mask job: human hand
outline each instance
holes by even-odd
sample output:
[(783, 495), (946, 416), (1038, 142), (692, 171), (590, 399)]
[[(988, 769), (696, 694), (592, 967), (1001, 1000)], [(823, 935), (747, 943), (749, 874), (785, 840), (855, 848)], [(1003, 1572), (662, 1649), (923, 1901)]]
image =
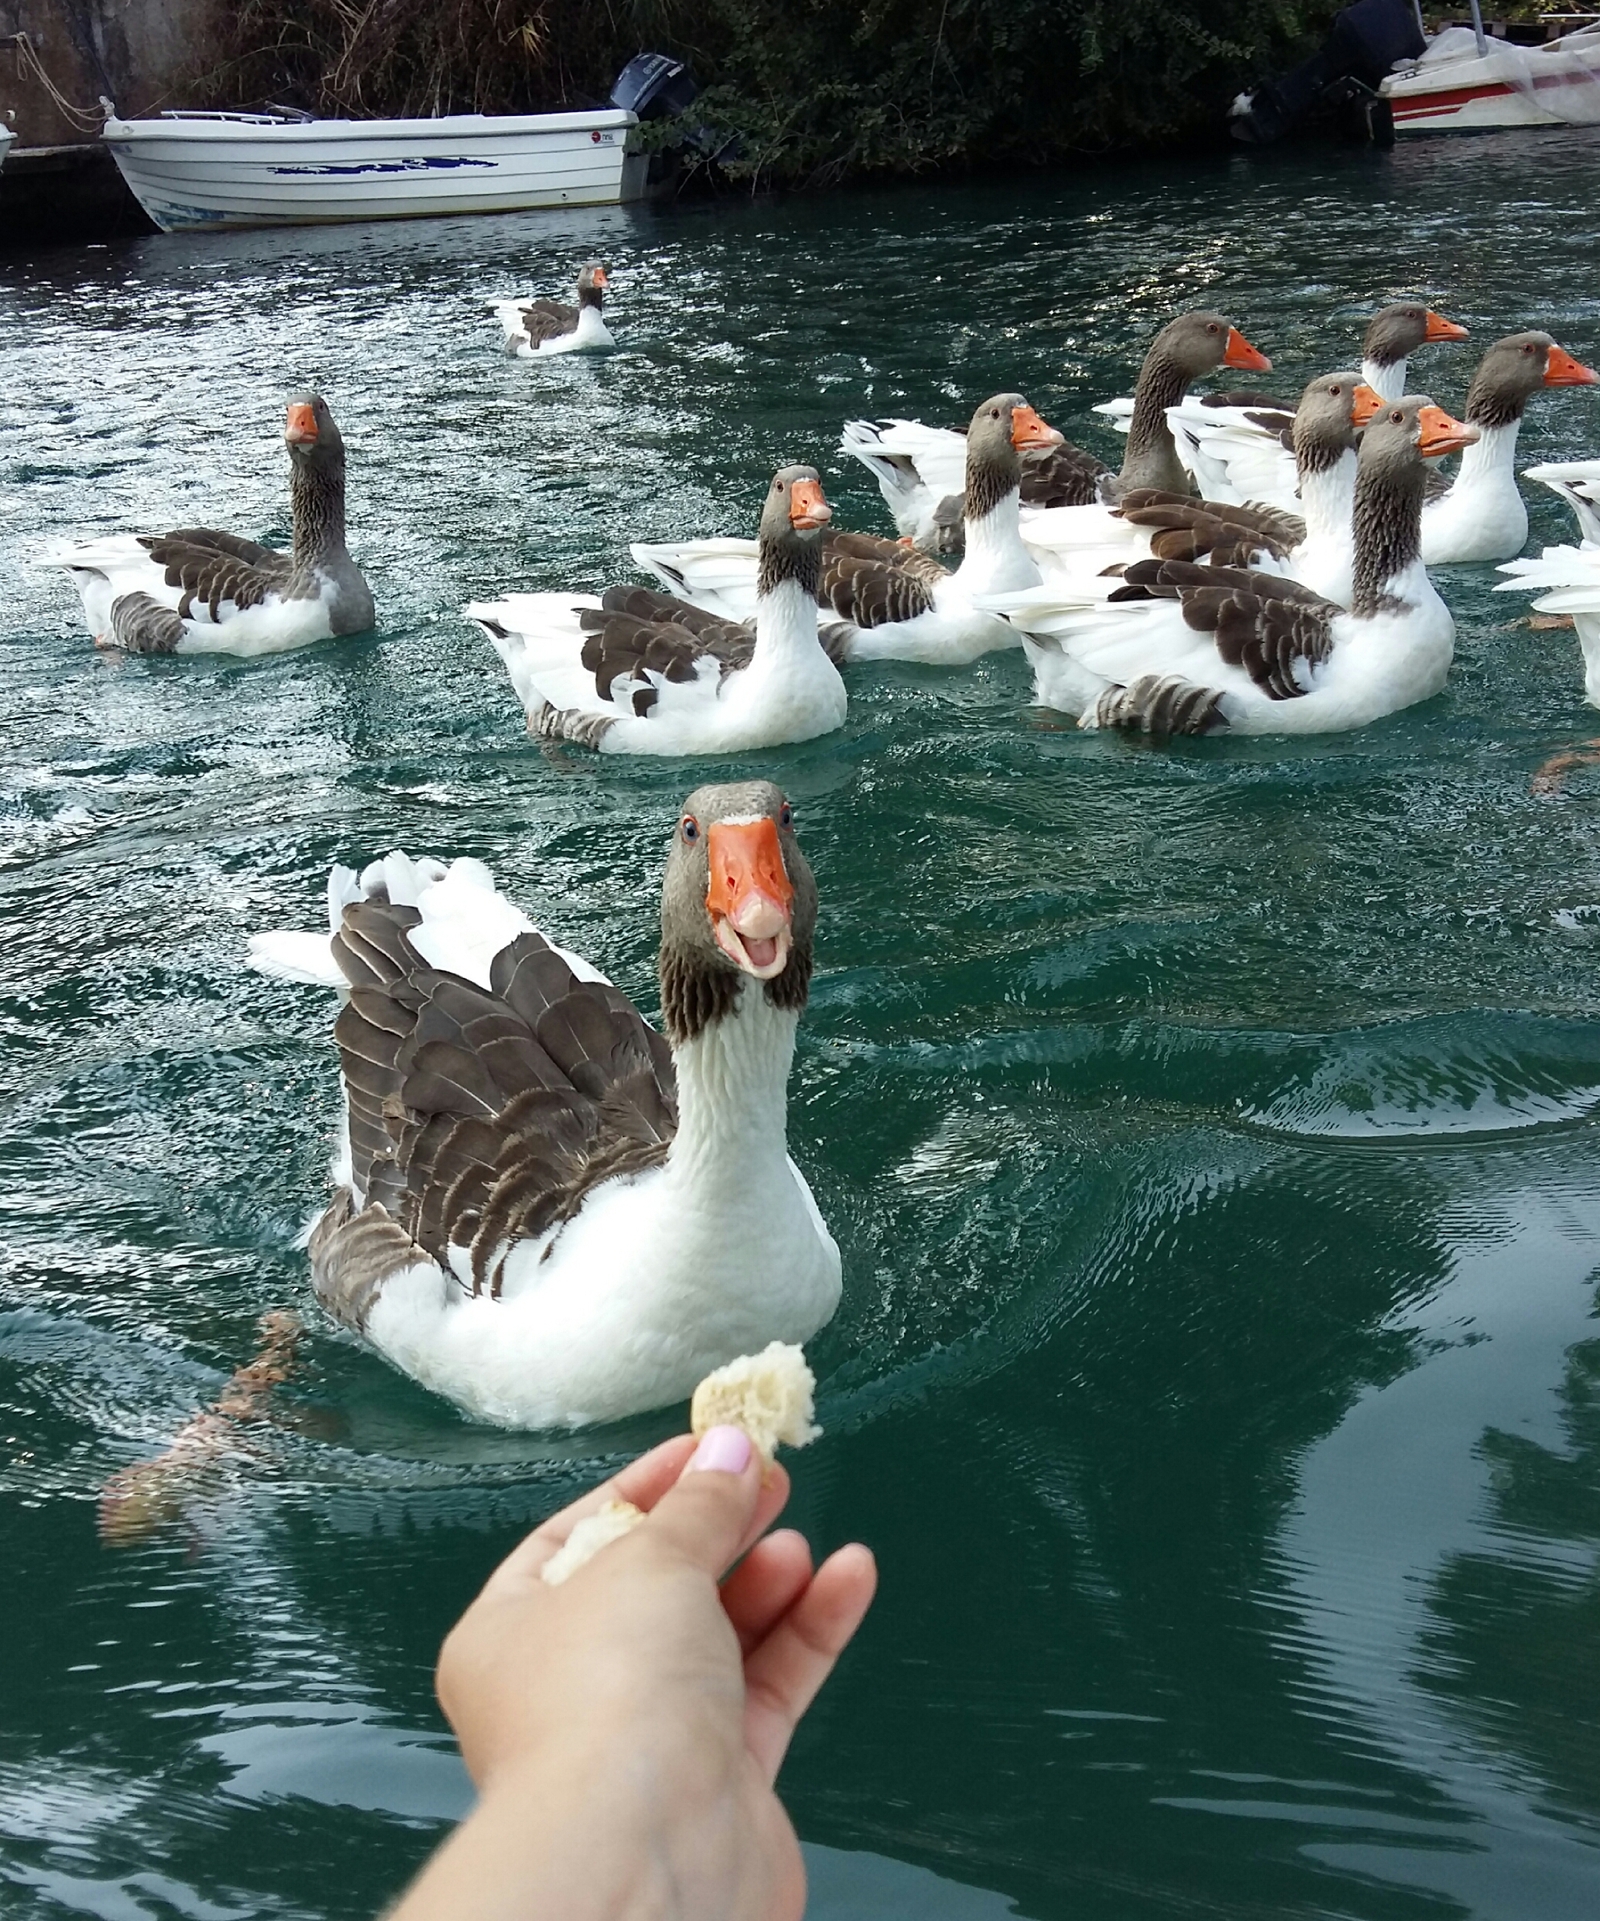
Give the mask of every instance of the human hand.
[[(439, 1695), (483, 1799), (480, 1810), (523, 1864), (502, 1857), (498, 1881), (522, 1873), (523, 1898), (500, 1906), (440, 1904), (438, 1913), (680, 1914), (704, 1921), (799, 1921), (805, 1902), (799, 1844), (772, 1787), (795, 1726), (863, 1617), (876, 1584), (870, 1552), (846, 1546), (813, 1572), (808, 1544), (791, 1530), (760, 1538), (789, 1495), (782, 1467), (766, 1474), (743, 1432), (727, 1428), (667, 1442), (541, 1526), (501, 1566), (446, 1641), (438, 1669)], [(539, 1574), (579, 1520), (613, 1498), (647, 1510), (645, 1521), (553, 1588)], [(430, 1882), (427, 1873), (399, 1913), (411, 1921), (435, 1910), (411, 1907)], [(719, 1578), (742, 1553), (744, 1560), (719, 1589)]]

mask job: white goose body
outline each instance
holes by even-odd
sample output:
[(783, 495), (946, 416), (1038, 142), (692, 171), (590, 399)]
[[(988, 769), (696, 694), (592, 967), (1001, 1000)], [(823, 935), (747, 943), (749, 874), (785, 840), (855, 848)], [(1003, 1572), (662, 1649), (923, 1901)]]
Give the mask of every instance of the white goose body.
[(1132, 591), (1155, 596), (1097, 604), (1087, 592), (1051, 584), (1003, 604), (1023, 632), (1040, 702), (1078, 715), (1081, 725), (1131, 727), (1154, 733), (1228, 731), (1257, 734), (1305, 734), (1354, 729), (1430, 696), (1444, 686), (1453, 654), (1454, 624), (1417, 551), (1424, 453), (1441, 453), (1469, 442), (1472, 431), (1419, 401), (1384, 409), (1366, 432), (1357, 487), (1353, 611), (1293, 581), (1252, 570), (1153, 559), (1132, 564), (1126, 577)]
[[(683, 824), (703, 818), (715, 875), (683, 876), (697, 850), (674, 844), (663, 902), (663, 987), (672, 1051), (595, 969), (541, 937), (479, 863), (385, 858), (361, 876), (336, 868), (330, 882), (331, 937), (274, 933), (252, 941), (252, 964), (272, 975), (339, 986), (346, 1001), (335, 1030), (345, 1073), (346, 1121), (331, 1173), (336, 1197), (311, 1235), (312, 1277), (322, 1304), (407, 1374), (489, 1423), (538, 1429), (614, 1419), (685, 1398), (707, 1371), (774, 1339), (802, 1343), (833, 1315), (841, 1292), (840, 1254), (786, 1145), (786, 1088), (809, 967), (816, 892), (790, 831), (787, 804), (766, 782), (693, 794)], [(726, 885), (735, 922), (785, 928), (761, 977), (733, 965), (709, 931), (669, 985), (668, 946)], [(579, 1198), (540, 1215), (540, 1180), (554, 1200), (573, 1190)], [(775, 872), (788, 901), (760, 894)], [(804, 942), (803, 975), (786, 991)], [(719, 853), (719, 832), (739, 843)]]
[(1532, 604), (1539, 612), (1571, 616), (1583, 656), (1585, 697), (1591, 705), (1600, 706), (1600, 461), (1543, 464), (1525, 470), (1525, 477), (1545, 483), (1570, 505), (1579, 523), (1581, 544), (1546, 546), (1538, 558), (1518, 559), (1501, 564), (1500, 571), (1512, 577), (1496, 587), (1499, 592), (1542, 590)]
[(792, 466), (775, 475), (763, 511), (761, 538), (749, 559), (749, 618), (726, 616), (640, 588), (613, 588), (603, 597), (555, 594), (512, 595), (465, 609), (500, 653), (533, 733), (619, 753), (665, 756), (747, 751), (815, 738), (844, 724), (848, 699), (840, 671), (819, 638), (817, 594), (820, 537), (831, 516), (814, 469)]
[[(532, 725), (547, 711), (584, 717), (595, 726), (592, 743), (600, 752), (675, 757), (696, 754), (743, 752), (816, 738), (844, 725), (849, 701), (841, 674), (818, 640), (816, 601), (793, 582), (782, 582), (769, 596), (752, 595), (756, 642), (750, 665), (727, 673), (713, 654), (702, 655), (690, 678), (676, 681), (648, 668), (603, 696), (581, 658), (586, 635), (580, 616), (602, 610), (598, 597), (554, 594), (514, 594), (494, 603), (473, 603), (465, 610), (495, 645)], [(636, 712), (632, 696), (648, 687), (656, 696), (646, 713)]]

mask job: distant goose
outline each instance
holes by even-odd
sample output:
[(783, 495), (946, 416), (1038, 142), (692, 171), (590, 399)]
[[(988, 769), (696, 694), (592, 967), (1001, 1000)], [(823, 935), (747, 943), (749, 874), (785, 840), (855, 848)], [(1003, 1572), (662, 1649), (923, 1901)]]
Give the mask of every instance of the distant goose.
[(369, 631), (375, 623), (374, 598), (345, 545), (345, 453), (340, 433), (322, 396), (307, 393), (288, 404), (284, 437), (290, 457), (292, 546), (288, 554), (232, 534), (190, 527), (159, 536), (116, 535), (59, 550), (47, 559), (73, 574), (96, 645), (135, 653), (173, 655), (217, 653), (251, 657), (289, 651), (326, 638)]
[[(1020, 462), (1028, 449), (1053, 447), (1061, 438), (1019, 394), (1000, 394), (979, 406), (965, 435), (956, 437), (964, 456), (964, 560), (952, 574), (917, 549), (862, 536), (835, 536), (825, 548), (818, 584), (832, 652), (845, 660), (896, 659), (939, 665), (965, 665), (986, 652), (1019, 644), (1008, 623), (976, 606), (977, 596), (1033, 586), (1041, 578), (1019, 535)], [(737, 617), (747, 605), (756, 565), (746, 542), (716, 539), (634, 546), (634, 559), (685, 598), (714, 612)]]
[(488, 310), (498, 318), (504, 331), (504, 350), (510, 354), (523, 357), (570, 353), (602, 353), (614, 351), (617, 344), (601, 314), (608, 283), (606, 268), (599, 263), (589, 263), (582, 268), (576, 282), (577, 306), (549, 298), (505, 298), (489, 302)]
[(1423, 345), (1468, 339), (1468, 330), (1419, 302), (1397, 302), (1380, 309), (1369, 322), (1363, 340), (1361, 371), (1363, 382), (1385, 401), (1398, 400), (1406, 391), (1409, 357)]
[[(1023, 456), (1020, 483), (1021, 502), (1032, 509), (1115, 499), (1124, 488), (1155, 487), (1181, 492), (1193, 491), (1189, 478), (1177, 462), (1165, 416), (1165, 408), (1183, 396), (1189, 381), (1222, 365), (1241, 370), (1267, 370), (1271, 364), (1221, 314), (1196, 311), (1179, 317), (1159, 332), (1144, 361), (1130, 409), (1129, 444), (1117, 475), (1091, 454), (1066, 442)], [(872, 472), (899, 531), (928, 552), (955, 552), (953, 508), (964, 487), (965, 450), (961, 433), (900, 419), (846, 422), (839, 450), (861, 460)]]
[(1526, 478), (1543, 482), (1569, 503), (1578, 521), (1581, 538), (1580, 546), (1547, 546), (1538, 558), (1515, 559), (1502, 564), (1500, 571), (1513, 577), (1496, 588), (1503, 592), (1548, 589), (1531, 604), (1540, 612), (1571, 616), (1585, 662), (1585, 697), (1591, 705), (1600, 706), (1600, 461), (1544, 464), (1524, 470)]
[(334, 1025), (346, 1102), (331, 1201), (309, 1239), (313, 1287), (330, 1315), (364, 1336), (398, 1368), (487, 1422), (535, 1429), (612, 1420), (685, 1399), (707, 1371), (775, 1340), (802, 1343), (833, 1316), (840, 1294), (840, 1253), (786, 1147), (786, 1087), (811, 975), (818, 895), (784, 796), (767, 782), (701, 787), (685, 801), (672, 835), (661, 894), (661, 1034), (599, 972), (541, 935), (472, 859), (444, 864), (392, 854), (360, 875), (335, 867), (329, 881), (330, 935), (268, 934), (251, 941), (252, 963), (267, 974), (340, 987), (345, 1002)]
[(643, 587), (613, 586), (601, 597), (555, 593), (518, 594), (465, 609), (499, 652), (536, 737), (568, 740), (606, 752), (674, 756), (747, 750), (814, 738), (844, 724), (848, 699), (837, 667), (819, 638), (817, 601), (823, 532), (832, 516), (814, 468), (781, 468), (770, 485), (752, 558), (749, 620), (730, 620)]
[(1255, 734), (1317, 733), (1358, 727), (1435, 694), (1445, 682), (1453, 651), (1454, 622), (1428, 578), (1420, 553), (1420, 524), (1426, 476), (1424, 461), (1472, 444), (1477, 433), (1419, 397), (1386, 405), (1363, 431), (1355, 495), (1354, 591), (1349, 612), (1293, 581), (1259, 572), (1156, 559), (1134, 563), (1113, 603), (1090, 604), (1049, 584), (1032, 594), (1009, 597), (1009, 616), (1025, 633), (1040, 703), (1077, 714), (1086, 727), (1115, 727), (1161, 735), (1231, 731)]
[(1210, 560), (1213, 564), (1282, 573), (1345, 607), (1354, 593), (1352, 512), (1357, 469), (1357, 431), (1383, 404), (1353, 370), (1318, 377), (1309, 383), (1291, 420), (1292, 453), (1283, 454), (1297, 475), (1298, 514), (1253, 504), (1220, 503), (1151, 489), (1129, 491), (1111, 519), (1118, 532), (1108, 540), (1106, 516), (1097, 509), (1060, 508), (1025, 517), (1022, 538), (1049, 583), (1068, 580), (1095, 596), (1108, 597), (1119, 587), (1122, 568), (1138, 559)]

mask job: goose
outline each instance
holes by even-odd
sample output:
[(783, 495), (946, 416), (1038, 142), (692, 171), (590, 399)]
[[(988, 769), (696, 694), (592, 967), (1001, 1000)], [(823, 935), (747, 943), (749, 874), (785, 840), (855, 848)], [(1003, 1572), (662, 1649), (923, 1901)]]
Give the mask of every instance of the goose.
[[(1064, 441), (1023, 458), (1021, 498), (1028, 507), (1075, 505), (1114, 498), (1121, 489), (1152, 486), (1178, 492), (1193, 491), (1187, 476), (1177, 464), (1164, 409), (1182, 396), (1190, 379), (1221, 366), (1264, 371), (1272, 365), (1220, 313), (1192, 312), (1175, 319), (1156, 336), (1143, 363), (1130, 412), (1129, 440), (1120, 473), (1115, 474), (1091, 454)], [(899, 531), (930, 553), (955, 552), (953, 502), (964, 488), (965, 452), (961, 433), (900, 419), (846, 422), (839, 451), (862, 461), (872, 472)]]
[(1477, 442), (1465, 452), (1454, 483), (1423, 508), (1422, 555), (1429, 565), (1507, 560), (1518, 553), (1529, 536), (1527, 511), (1514, 470), (1516, 443), (1525, 405), (1540, 388), (1600, 384), (1600, 373), (1582, 364), (1544, 332), (1526, 332), (1505, 337), (1490, 346), (1470, 385), (1464, 419), (1478, 430)]
[[(1263, 394), (1232, 392), (1208, 395), (1188, 394), (1177, 400), (1166, 416), (1180, 457), (1203, 497), (1222, 502), (1241, 502), (1262, 498), (1248, 470), (1235, 474), (1228, 457), (1248, 459), (1252, 441), (1240, 447), (1231, 436), (1214, 445), (1214, 437), (1255, 429), (1271, 441), (1286, 437), (1295, 406)], [(1407, 301), (1384, 306), (1369, 320), (1362, 343), (1361, 381), (1386, 401), (1404, 393), (1409, 357), (1423, 344), (1466, 339), (1468, 330), (1419, 302)], [(1127, 398), (1101, 404), (1094, 410), (1109, 416), (1122, 431), (1127, 431), (1135, 402)], [(1292, 512), (1292, 502), (1275, 499), (1271, 503)], [(1275, 468), (1273, 478), (1282, 479), (1282, 468)]]
[(1194, 560), (1209, 556), (1213, 564), (1282, 573), (1345, 607), (1354, 593), (1352, 512), (1357, 464), (1357, 431), (1383, 404), (1354, 370), (1321, 376), (1308, 384), (1290, 423), (1300, 514), (1249, 504), (1215, 503), (1150, 488), (1125, 493), (1110, 522), (1119, 532), (1109, 540), (1106, 517), (1099, 509), (1058, 508), (1026, 516), (1021, 535), (1047, 582), (1069, 581), (1107, 597), (1116, 590), (1123, 567), (1142, 558)]
[(1124, 728), (1153, 734), (1233, 732), (1257, 734), (1315, 733), (1356, 728), (1432, 695), (1444, 684), (1453, 652), (1454, 622), (1429, 580), (1420, 553), (1420, 524), (1426, 460), (1474, 443), (1476, 431), (1419, 397), (1386, 405), (1363, 430), (1354, 501), (1354, 592), (1349, 612), (1296, 582), (1260, 572), (1155, 558), (1130, 565), (1114, 603), (1094, 605), (1069, 590), (1007, 597), (1009, 616), (1024, 630), (1040, 703), (1077, 714), (1084, 727)]
[[(999, 394), (981, 404), (963, 438), (965, 555), (953, 574), (914, 548), (859, 535), (835, 536), (824, 556), (817, 588), (825, 611), (836, 618), (829, 626), (829, 646), (845, 661), (898, 659), (936, 665), (963, 665), (990, 651), (1019, 644), (1007, 622), (975, 606), (978, 595), (1011, 591), (1038, 584), (1041, 575), (1018, 535), (1021, 455), (1029, 449), (1052, 447), (1061, 438), (1019, 394)], [(747, 543), (724, 540), (633, 547), (635, 561), (684, 598), (713, 612), (738, 615), (753, 583), (755, 564)]]
[(600, 597), (566, 594), (515, 594), (493, 603), (473, 603), (465, 611), (493, 643), (528, 714), (529, 731), (538, 738), (569, 741), (605, 752), (675, 756), (748, 750), (814, 738), (844, 724), (848, 699), (838, 667), (819, 639), (817, 608), (822, 533), (832, 518), (816, 471), (808, 466), (780, 468), (767, 492), (752, 563), (751, 618), (726, 620), (675, 597), (640, 587), (614, 586)]
[(251, 940), (250, 963), (270, 976), (339, 987), (344, 1002), (334, 1026), (344, 1095), (343, 1126), (331, 1172), (335, 1193), (309, 1236), (312, 1286), (325, 1309), (410, 1376), (486, 1423), (528, 1428), (577, 1427), (683, 1401), (707, 1371), (774, 1341), (802, 1343), (833, 1317), (841, 1292), (841, 1255), (786, 1145), (786, 1085), (812, 970), (818, 894), (784, 795), (768, 781), (700, 787), (684, 802), (666, 855), (659, 962), (662, 1032), (599, 972), (539, 932), (476, 860), (382, 858), (360, 874), (335, 866), (328, 885), (330, 934), (268, 933)]
[(577, 306), (549, 298), (498, 298), (488, 303), (487, 310), (499, 319), (504, 333), (504, 352), (521, 357), (571, 353), (603, 353), (615, 351), (617, 344), (602, 316), (604, 295), (609, 283), (604, 265), (590, 262), (581, 269), (576, 281)]
[(1512, 578), (1496, 585), (1499, 593), (1547, 588), (1531, 605), (1540, 612), (1571, 615), (1585, 665), (1585, 697), (1590, 705), (1600, 706), (1600, 461), (1546, 464), (1525, 469), (1525, 477), (1547, 485), (1571, 505), (1580, 528), (1580, 545), (1547, 546), (1538, 558), (1512, 559), (1498, 569)]
[(160, 535), (118, 535), (57, 549), (45, 562), (71, 573), (97, 647), (154, 655), (222, 654), (248, 658), (285, 652), (328, 638), (370, 631), (375, 621), (374, 598), (345, 545), (345, 454), (342, 438), (322, 395), (302, 394), (288, 404), (284, 434), (290, 461), (292, 547), (287, 553), (239, 536), (191, 527)]

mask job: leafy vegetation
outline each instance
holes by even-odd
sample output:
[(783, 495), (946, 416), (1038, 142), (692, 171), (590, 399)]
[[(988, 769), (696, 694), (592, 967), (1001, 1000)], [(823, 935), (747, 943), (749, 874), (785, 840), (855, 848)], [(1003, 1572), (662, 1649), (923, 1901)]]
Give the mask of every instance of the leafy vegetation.
[(1335, 8), (1318, 0), (808, 0), (240, 0), (226, 90), (280, 98), (291, 92), (318, 111), (369, 114), (530, 110), (605, 98), (617, 70), (636, 50), (658, 49), (688, 60), (705, 88), (694, 117), (741, 144), (725, 170), (755, 183), (824, 183), (850, 176), (1054, 162), (1076, 153), (1173, 142), (1215, 128), (1239, 85), (1288, 62), (1302, 39), (1321, 30)]

